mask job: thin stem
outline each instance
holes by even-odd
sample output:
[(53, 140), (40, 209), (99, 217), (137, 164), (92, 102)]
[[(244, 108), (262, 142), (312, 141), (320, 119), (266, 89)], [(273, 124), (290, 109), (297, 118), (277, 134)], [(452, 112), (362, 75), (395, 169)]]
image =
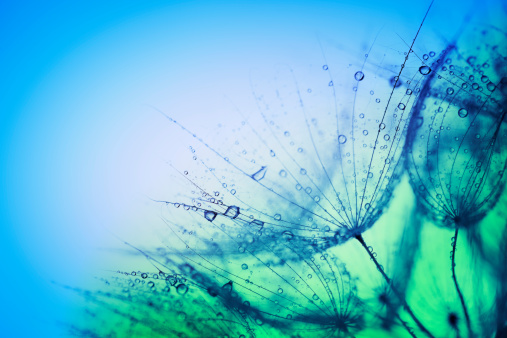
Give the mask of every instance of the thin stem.
[[(376, 266), (378, 271), (380, 272), (391, 289), (402, 303), (405, 310), (411, 317), (417, 325), (421, 331), (425, 333), (428, 337), (435, 338), (424, 326), (417, 318), (410, 308), (404, 297), (400, 291), (395, 287), (391, 280), (386, 274), (382, 266), (378, 262), (375, 256), (371, 250), (368, 247), (364, 241), (363, 237), (360, 235), (354, 236), (361, 244), (368, 253), (371, 259)], [(409, 333), (414, 334), (409, 331)]]
[(461, 303), (465, 316), (467, 327), (469, 334), (470, 337), (473, 337), (473, 331), (472, 333), (470, 318), (466, 307), (464, 298), (459, 286), (458, 283), (455, 272), (455, 265), (456, 267), (455, 259), (456, 245), (458, 237), (458, 232), (460, 227), (457, 224), (454, 236), (452, 243), (451, 264), (452, 270), (452, 277), (454, 282), (455, 288), (459, 296)]

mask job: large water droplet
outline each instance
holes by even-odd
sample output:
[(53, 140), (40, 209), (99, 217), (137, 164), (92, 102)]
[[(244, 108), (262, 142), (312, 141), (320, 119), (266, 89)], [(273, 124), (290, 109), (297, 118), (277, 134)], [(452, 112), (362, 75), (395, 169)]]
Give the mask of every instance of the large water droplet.
[(251, 176), (254, 180), (259, 181), (264, 178), (267, 170), (267, 168), (266, 166), (262, 166), (260, 170), (259, 170)]
[(227, 293), (231, 293), (232, 291), (233, 284), (232, 281), (229, 281), (229, 282), (225, 284), (222, 286), (222, 290)]
[(419, 68), (419, 72), (423, 75), (427, 75), (430, 74), (431, 70), (431, 68), (427, 66), (422, 66)]
[(354, 78), (358, 81), (362, 81), (364, 78), (364, 73), (361, 71), (357, 71), (354, 76)]
[(235, 206), (229, 206), (226, 211), (224, 215), (229, 217), (233, 219), (234, 219), (239, 215), (240, 211), (239, 212), (239, 207)]
[(208, 221), (213, 222), (214, 219), (216, 218), (217, 214), (216, 212), (208, 210), (205, 210), (204, 212), (204, 216)]
[(459, 117), (464, 118), (468, 116), (468, 111), (464, 108), (460, 108), (462, 109), (459, 109), (458, 113)]
[(177, 293), (181, 295), (185, 295), (188, 291), (188, 286), (185, 284), (178, 284), (176, 287), (176, 289)]

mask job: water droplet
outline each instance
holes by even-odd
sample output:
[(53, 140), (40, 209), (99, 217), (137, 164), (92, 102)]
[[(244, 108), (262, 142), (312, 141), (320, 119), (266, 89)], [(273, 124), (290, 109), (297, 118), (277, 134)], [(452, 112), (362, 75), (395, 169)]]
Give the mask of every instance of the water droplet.
[(323, 67), (323, 70), (328, 70), (328, 66), (327, 65), (323, 65), (322, 69)]
[(381, 130), (384, 130), (386, 126), (385, 123), (381, 123), (379, 126), (380, 131)]
[(357, 71), (354, 76), (354, 78), (358, 81), (362, 81), (364, 78), (364, 73), (361, 71)]
[(240, 211), (239, 212), (239, 207), (235, 206), (229, 206), (226, 211), (224, 215), (229, 217), (233, 219), (234, 219), (239, 215)]
[(406, 91), (406, 95), (411, 95), (412, 94), (412, 90), (411, 89), (407, 89)]
[(275, 152), (272, 150), (270, 150), (270, 155), (271, 157), (275, 157)]
[(279, 288), (278, 291), (279, 294), (282, 294), (283, 293), (283, 289), (281, 288)]
[(208, 221), (213, 222), (214, 219), (216, 218), (217, 214), (216, 212), (208, 210), (205, 210), (204, 212), (204, 216)]
[(285, 170), (281, 170), (279, 173), (280, 176), (282, 177), (286, 177), (287, 176), (287, 172)]
[(430, 57), (434, 57), (435, 56), (435, 52), (434, 51), (430, 51), (429, 54)]
[(430, 74), (431, 70), (431, 68), (427, 66), (422, 66), (419, 68), (419, 72), (423, 75), (427, 75)]
[(302, 175), (306, 175), (307, 173), (307, 171), (303, 168), (300, 169), (300, 174)]
[(376, 100), (376, 103), (380, 103), (380, 99), (378, 97)]
[(368, 131), (367, 130), (363, 130), (363, 135), (366, 135), (364, 136), (368, 135)]
[(178, 284), (176, 287), (176, 289), (177, 293), (181, 295), (185, 295), (188, 291), (188, 286), (185, 284)]
[(296, 190), (300, 191), (302, 188), (303, 187), (299, 184), (296, 184), (295, 188), (296, 186)]
[(260, 170), (259, 170), (251, 176), (254, 180), (259, 181), (264, 178), (267, 170), (267, 168), (266, 166), (262, 166)]
[(400, 87), (402, 85), (402, 81), (400, 80), (398, 76), (393, 76), (395, 77), (391, 77), (389, 81), (391, 86), (395, 87), (396, 88)]
[(242, 270), (247, 270), (248, 269), (248, 265), (244, 263), (241, 265)]
[(308, 274), (307, 278), (310, 279), (313, 277), (312, 274)]
[(315, 294), (312, 296), (313, 300), (317, 301), (319, 298), (317, 294)]
[(429, 55), (428, 54), (424, 54), (423, 57), (424, 60), (428, 60), (429, 59)]
[(280, 221), (281, 219), (281, 215), (279, 214), (275, 214), (274, 217), (275, 220)]
[(464, 108), (460, 108), (462, 109), (459, 109), (458, 113), (459, 117), (464, 118), (468, 116), (468, 111)]
[(237, 194), (236, 193), (236, 190), (234, 189), (233, 189), (229, 192), (233, 195)]
[(284, 134), (284, 136), (289, 137), (290, 136), (290, 132), (289, 131), (285, 131)]
[(282, 237), (285, 241), (289, 241), (293, 239), (294, 236), (293, 233), (287, 230), (283, 232), (282, 233)]
[(360, 116), (359, 117), (362, 119), (364, 118), (364, 114), (362, 113), (358, 115)]
[(448, 95), (452, 95), (454, 93), (454, 89), (449, 87), (448, 89), (447, 87), (447, 91), (446, 91)]
[(384, 138), (385, 141), (389, 141), (390, 137), (388, 134), (385, 134), (383, 138)]
[(333, 81), (330, 81), (328, 84), (328, 86), (333, 86), (333, 84), (334, 86)]
[(347, 139), (347, 137), (346, 136), (342, 134), (343, 135), (339, 135), (338, 138), (339, 143), (342, 144), (346, 143)]
[(481, 77), (481, 80), (483, 83), (487, 83), (489, 80), (488, 76), (484, 75)]
[(222, 286), (222, 290), (227, 293), (231, 293), (232, 292), (233, 284), (232, 286), (233, 282), (231, 281), (229, 281), (229, 282), (225, 284)]
[(487, 85), (487, 89), (490, 91), (494, 91), (496, 87), (492, 82), (489, 82)]

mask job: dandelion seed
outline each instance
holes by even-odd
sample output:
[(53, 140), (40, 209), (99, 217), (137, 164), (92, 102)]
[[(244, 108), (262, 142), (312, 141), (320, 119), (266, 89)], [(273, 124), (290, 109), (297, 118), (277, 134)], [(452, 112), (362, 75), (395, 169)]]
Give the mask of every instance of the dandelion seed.
[[(407, 165), (414, 190), (418, 195), (421, 207), (441, 225), (455, 229), (452, 245), (451, 260), (452, 277), (464, 312), (469, 334), (473, 335), (471, 324), (466, 304), (455, 274), (455, 255), (459, 229), (473, 227), (496, 202), (503, 186), (503, 174), (507, 165), (505, 142), (499, 141), (506, 133), (505, 112), (506, 94), (487, 93), (475, 93), (462, 86), (462, 90), (451, 96), (455, 92), (446, 86), (456, 80), (457, 76), (436, 72), (429, 76), (420, 96), (418, 105), (431, 104), (435, 97), (440, 98), (434, 103), (438, 106), (437, 113), (432, 114), (430, 110), (422, 110), (418, 113), (427, 123), (426, 128), (411, 126), (409, 133)], [(493, 79), (500, 85), (507, 74), (504, 57), (507, 53), (504, 35), (493, 29), (480, 32), (471, 28), (454, 44), (446, 49), (445, 56), (455, 60), (453, 66), (460, 79), (467, 78), (471, 81), (475, 80), (473, 73), (478, 72), (482, 74), (481, 82), (485, 83)], [(484, 68), (477, 66), (472, 69), (468, 65), (481, 64), (483, 59), (491, 60), (496, 66), (492, 68)], [(486, 37), (493, 44), (483, 45), (480, 41)], [(475, 81), (471, 86), (474, 90), (481, 89)], [(443, 57), (435, 68), (440, 68)], [(473, 54), (464, 59), (461, 55)], [(491, 45), (497, 46), (493, 51)]]

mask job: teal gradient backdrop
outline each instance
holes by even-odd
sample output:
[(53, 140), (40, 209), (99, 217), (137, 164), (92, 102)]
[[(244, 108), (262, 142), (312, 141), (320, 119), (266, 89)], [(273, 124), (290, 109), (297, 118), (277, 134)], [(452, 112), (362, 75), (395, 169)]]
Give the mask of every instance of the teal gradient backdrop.
[[(172, 152), (185, 147), (172, 135), (168, 123), (153, 107), (163, 110), (206, 132), (206, 125), (219, 123), (232, 104), (245, 111), (254, 109), (249, 75), (254, 68), (268, 75), (274, 66), (284, 64), (298, 70), (313, 64), (322, 64), (324, 58), (338, 52), (362, 57), (380, 30), (400, 37), (392, 46), (412, 40), (430, 1), (286, 1), (96, 1), (69, 2), (59, 1), (5, 1), (0, 4), (0, 205), (2, 268), (0, 317), (2, 336), (54, 336), (64, 331), (64, 324), (81, 305), (62, 291), (61, 285), (79, 285), (106, 270), (129, 265), (109, 258), (110, 250), (122, 247), (116, 236), (132, 241), (149, 241), (154, 234), (150, 226), (159, 222), (158, 212), (149, 199), (167, 196), (168, 161)], [(450, 41), (464, 17), (473, 6), (471, 1), (436, 1), (426, 24), (421, 43), (431, 48), (433, 42)], [(490, 2), (487, 8), (475, 7), (494, 18), (493, 8), (501, 9), (501, 3)]]

